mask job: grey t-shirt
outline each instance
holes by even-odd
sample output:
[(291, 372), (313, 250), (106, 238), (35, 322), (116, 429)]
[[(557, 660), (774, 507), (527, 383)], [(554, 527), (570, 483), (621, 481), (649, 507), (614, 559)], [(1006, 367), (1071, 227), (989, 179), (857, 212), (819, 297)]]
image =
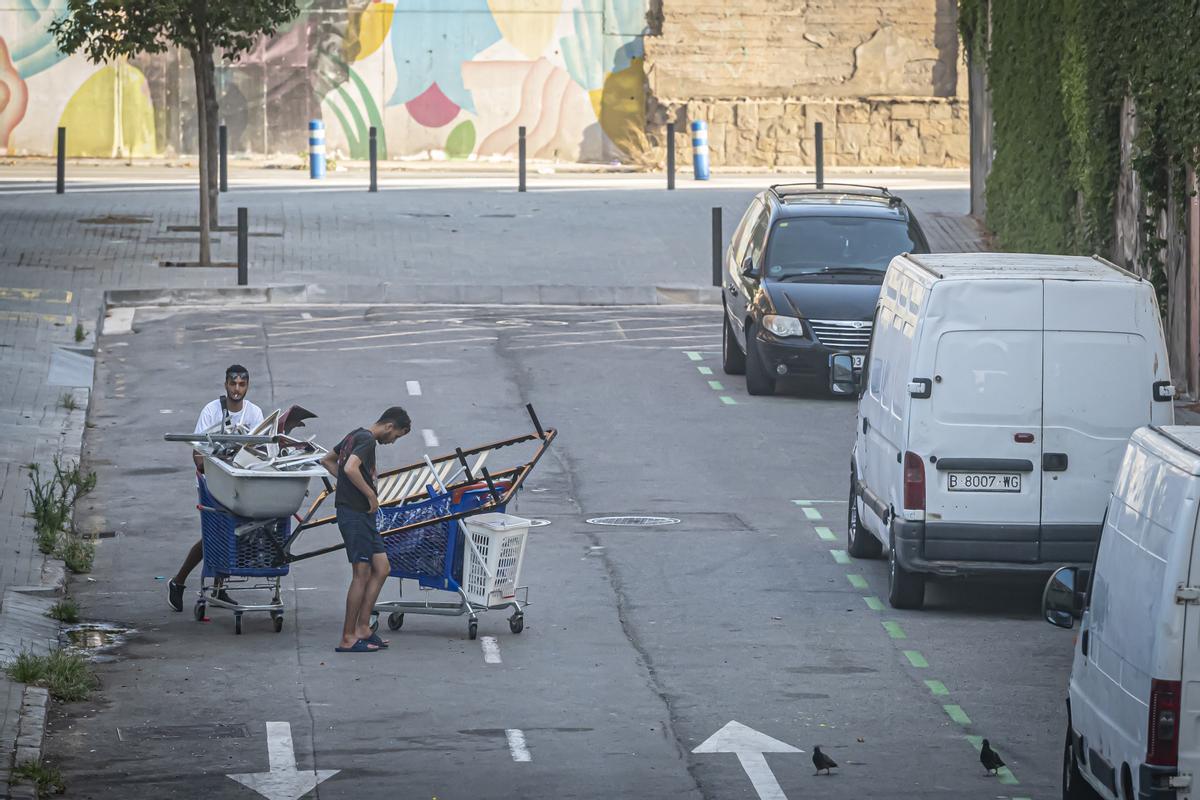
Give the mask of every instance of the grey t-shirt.
[(354, 484), (346, 474), (345, 465), (351, 455), (357, 455), (361, 462), (360, 473), (367, 484), (374, 490), (376, 441), (369, 431), (359, 427), (347, 435), (336, 448), (338, 469), (335, 497), (335, 506), (344, 506), (356, 511), (368, 512), (370, 508), (369, 500)]

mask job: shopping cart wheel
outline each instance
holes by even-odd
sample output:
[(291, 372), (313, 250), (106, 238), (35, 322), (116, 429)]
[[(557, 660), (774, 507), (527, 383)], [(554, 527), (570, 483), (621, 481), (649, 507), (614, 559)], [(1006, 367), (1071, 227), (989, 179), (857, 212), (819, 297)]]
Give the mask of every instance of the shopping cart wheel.
[(201, 622), (203, 621), (206, 615), (206, 604), (202, 602), (197, 602), (194, 607), (194, 617), (196, 621)]
[(235, 634), (239, 635), (242, 634), (242, 612), (236, 612), (234, 616), (234, 620)]
[(404, 618), (404, 614), (399, 612), (392, 612), (388, 617), (388, 628), (393, 631), (399, 630), (403, 626)]
[(477, 638), (478, 624), (476, 621), (472, 621), (469, 623), (469, 627), (468, 631), (470, 640), (474, 640)]
[(271, 616), (273, 622), (274, 630), (277, 634), (282, 631), (284, 619), (284, 615), (280, 612), (272, 612)]
[(518, 612), (514, 614), (508, 619), (510, 630), (513, 634), (519, 634), (523, 631), (524, 623), (523, 614)]
[(374, 633), (378, 631), (379, 625), (379, 617), (377, 613), (372, 613), (370, 617), (369, 624), (370, 630)]

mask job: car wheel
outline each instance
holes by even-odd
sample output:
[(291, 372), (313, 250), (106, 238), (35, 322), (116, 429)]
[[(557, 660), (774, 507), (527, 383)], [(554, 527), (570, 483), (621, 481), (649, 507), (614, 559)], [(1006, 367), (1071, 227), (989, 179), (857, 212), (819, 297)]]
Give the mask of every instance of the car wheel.
[(907, 571), (897, 562), (895, 538), (893, 533), (889, 550), (889, 579), (888, 583), (889, 595), (889, 604), (895, 609), (919, 609), (923, 607), (926, 580), (924, 575)]
[(730, 375), (741, 375), (745, 373), (746, 367), (746, 357), (737, 343), (733, 333), (732, 325), (727, 313), (723, 313), (722, 352), (722, 367), (725, 374)]
[(1068, 723), (1066, 741), (1064, 750), (1062, 780), (1062, 800), (1101, 800), (1101, 796), (1085, 779), (1079, 769), (1078, 761), (1073, 750), (1070, 723)]
[(857, 496), (854, 473), (852, 468), (851, 479), (851, 485), (847, 523), (847, 551), (852, 557), (866, 559), (878, 559), (882, 552), (882, 544), (868, 531), (863, 528), (859, 518)]
[(776, 384), (775, 378), (770, 375), (764, 362), (755, 339), (752, 325), (746, 324), (746, 386), (749, 394), (763, 396), (775, 394)]

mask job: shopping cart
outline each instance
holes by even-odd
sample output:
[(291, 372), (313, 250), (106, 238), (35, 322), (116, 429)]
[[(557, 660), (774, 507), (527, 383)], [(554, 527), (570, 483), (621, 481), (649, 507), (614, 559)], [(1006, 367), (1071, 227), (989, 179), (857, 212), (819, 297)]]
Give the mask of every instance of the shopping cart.
[[(200, 588), (194, 608), (194, 616), (197, 621), (205, 621), (208, 605), (233, 612), (235, 634), (242, 634), (242, 615), (247, 612), (268, 612), (276, 633), (283, 628), (284, 610), (280, 593), (280, 578), (289, 572), (285, 548), (290, 532), (290, 519), (286, 517), (269, 519), (250, 519), (238, 516), (219, 504), (210, 493), (203, 475), (198, 475), (198, 486), (202, 536), (203, 562)], [(273, 597), (269, 603), (242, 603), (235, 600), (233, 594), (251, 591), (271, 591)]]
[[(511, 632), (518, 635), (524, 628), (524, 610), (528, 603), (528, 588), (518, 585), (528, 521), (496, 512), (468, 518), (462, 514), (482, 508), (503, 512), (504, 504), (492, 503), (492, 493), (501, 487), (462, 487), (456, 490), (439, 492), (430, 485), (428, 500), (380, 510), (378, 517), (380, 530), (406, 529), (401, 533), (383, 536), (391, 577), (398, 578), (399, 599), (376, 602), (371, 627), (377, 629), (379, 617), (386, 614), (388, 627), (393, 631), (401, 629), (406, 614), (449, 616), (468, 615), (468, 637), (473, 640), (477, 637), (479, 612), (514, 609), (508, 620)], [(421, 589), (458, 593), (458, 602), (403, 599), (403, 580), (415, 580)], [(502, 532), (508, 541), (493, 543), (491, 532), (475, 524), (475, 520), (500, 517), (518, 522)], [(427, 525), (413, 528), (413, 523), (440, 519)]]

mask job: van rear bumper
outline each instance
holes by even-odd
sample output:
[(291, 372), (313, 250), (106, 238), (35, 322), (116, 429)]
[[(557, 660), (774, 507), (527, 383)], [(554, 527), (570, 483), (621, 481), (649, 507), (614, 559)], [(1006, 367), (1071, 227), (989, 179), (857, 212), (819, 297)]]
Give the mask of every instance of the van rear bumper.
[(1139, 777), (1138, 800), (1177, 800), (1179, 792), (1168, 785), (1169, 779), (1178, 775), (1178, 770), (1174, 767), (1159, 767), (1143, 764), (1139, 766)]
[(1046, 574), (1063, 565), (1089, 566), (1101, 526), (1013, 526), (915, 522), (898, 520), (893, 521), (897, 562), (907, 571), (947, 576), (978, 575)]

